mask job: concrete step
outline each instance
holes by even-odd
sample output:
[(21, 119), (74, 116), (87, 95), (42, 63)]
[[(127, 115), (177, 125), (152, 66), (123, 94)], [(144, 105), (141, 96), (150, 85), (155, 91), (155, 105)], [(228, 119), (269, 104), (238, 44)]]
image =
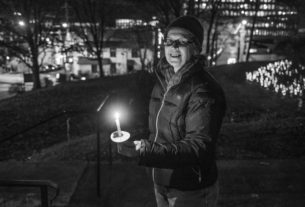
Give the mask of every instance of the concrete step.
[[(49, 180), (57, 184), (60, 190), (59, 195), (54, 201), (52, 206), (65, 206), (69, 203), (70, 199), (73, 194), (84, 171), (88, 163), (79, 161), (51, 162), (23, 162), (9, 161), (7, 162), (0, 162), (0, 176), (1, 180)], [(40, 206), (40, 189), (31, 187), (0, 187), (0, 206), (10, 207), (11, 206), (32, 206), (30, 207)], [(55, 193), (51, 188), (49, 191), (49, 198), (53, 198)]]

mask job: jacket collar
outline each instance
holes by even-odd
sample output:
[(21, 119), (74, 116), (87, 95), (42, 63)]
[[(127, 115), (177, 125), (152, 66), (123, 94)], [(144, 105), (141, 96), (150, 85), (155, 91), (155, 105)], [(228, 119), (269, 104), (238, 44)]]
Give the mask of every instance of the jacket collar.
[(195, 56), (190, 59), (182, 68), (175, 73), (173, 67), (167, 62), (165, 57), (162, 57), (155, 71), (156, 75), (164, 90), (169, 89), (169, 88), (178, 84), (184, 80), (188, 77), (193, 73), (204, 68), (204, 64), (202, 56)]

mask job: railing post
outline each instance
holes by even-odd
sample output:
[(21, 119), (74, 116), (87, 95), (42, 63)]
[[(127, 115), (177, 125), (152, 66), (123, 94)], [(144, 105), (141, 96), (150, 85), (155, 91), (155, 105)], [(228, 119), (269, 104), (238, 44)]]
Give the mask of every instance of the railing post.
[(100, 113), (98, 111), (97, 113), (97, 118), (96, 116), (97, 122), (96, 120), (97, 126), (97, 141), (96, 139), (97, 143), (97, 167), (96, 165), (97, 169), (97, 194), (100, 198), (100, 115), (99, 117)]
[(101, 196), (100, 187), (100, 133), (101, 129), (100, 116), (101, 113), (100, 112), (102, 108), (108, 99), (109, 97), (109, 95), (107, 95), (104, 99), (99, 106), (96, 111), (96, 118), (97, 140), (97, 173), (97, 194), (99, 198)]
[(68, 117), (66, 118), (66, 122), (67, 132), (66, 133), (67, 137), (67, 141), (70, 142), (70, 117)]
[[(0, 187), (32, 187), (39, 188), (40, 190), (40, 195), (41, 207), (47, 207), (51, 206), (51, 205), (54, 200), (59, 194), (59, 188), (57, 184), (52, 182), (53, 181), (45, 180), (8, 180), (4, 179), (6, 180), (0, 180)], [(49, 187), (56, 190), (56, 192), (53, 198), (49, 200), (48, 191), (48, 189)]]
[(110, 136), (109, 137), (109, 147), (108, 145), (109, 149), (109, 165), (112, 166), (112, 142)]
[(44, 207), (49, 207), (48, 194), (48, 187), (44, 185), (45, 186), (41, 186), (40, 188), (41, 194), (41, 206)]

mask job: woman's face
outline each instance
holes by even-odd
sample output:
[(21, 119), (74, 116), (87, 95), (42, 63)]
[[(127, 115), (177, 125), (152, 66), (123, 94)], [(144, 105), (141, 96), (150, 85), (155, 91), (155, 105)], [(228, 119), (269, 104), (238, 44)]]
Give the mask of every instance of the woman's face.
[(165, 47), (165, 55), (166, 59), (171, 66), (173, 66), (175, 72), (176, 72), (194, 55), (196, 50), (193, 42), (191, 39), (192, 36), (188, 31), (181, 28), (172, 28), (168, 31), (167, 36), (167, 38), (164, 43)]

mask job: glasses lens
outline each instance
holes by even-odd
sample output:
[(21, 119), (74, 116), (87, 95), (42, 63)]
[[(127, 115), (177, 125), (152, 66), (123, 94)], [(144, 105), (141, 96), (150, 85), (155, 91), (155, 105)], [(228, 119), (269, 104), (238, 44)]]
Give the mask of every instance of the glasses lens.
[(170, 39), (166, 39), (164, 43), (165, 46), (170, 46), (174, 44), (174, 41)]
[(192, 43), (191, 41), (183, 40), (179, 40), (178, 42), (179, 46), (187, 46)]
[(182, 40), (178, 40), (180, 39), (176, 40), (166, 39), (164, 43), (165, 46), (170, 46), (179, 47), (183, 47), (187, 46), (192, 43), (192, 41)]

